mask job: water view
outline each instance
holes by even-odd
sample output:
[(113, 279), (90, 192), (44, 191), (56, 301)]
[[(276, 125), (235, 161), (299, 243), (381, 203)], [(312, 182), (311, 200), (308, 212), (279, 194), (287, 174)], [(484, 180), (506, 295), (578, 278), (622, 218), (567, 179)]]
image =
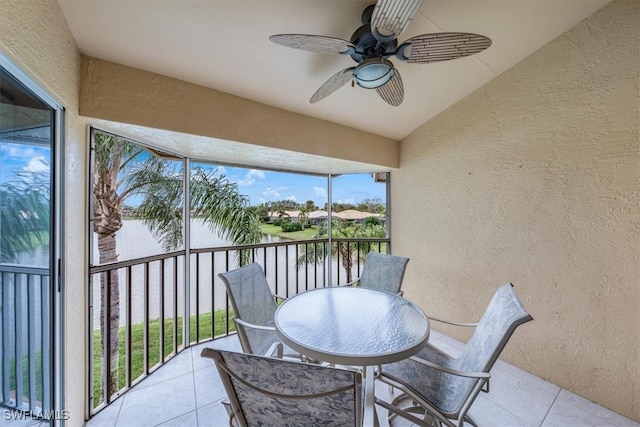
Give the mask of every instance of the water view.
[[(224, 251), (213, 254), (192, 255), (191, 266), (190, 306), (193, 314), (197, 303), (200, 313), (226, 308), (227, 303), (226, 293), (223, 282), (217, 277), (217, 272), (237, 268), (239, 265), (234, 255), (228, 256)], [(316, 269), (313, 265), (301, 270), (296, 280), (287, 281), (287, 275), (291, 268), (295, 269), (298, 253), (283, 246), (278, 248), (272, 246), (255, 252), (256, 261), (266, 266), (267, 279), (272, 286), (277, 283), (287, 283), (288, 289), (281, 288), (277, 289), (279, 295), (293, 294), (309, 285), (315, 287), (315, 283), (322, 283), (326, 273), (322, 265)], [(161, 289), (161, 262), (152, 262), (146, 271), (144, 263), (131, 267), (131, 307), (132, 323), (141, 323), (144, 319), (145, 294), (144, 277), (148, 274), (149, 279), (148, 300), (152, 302), (149, 306), (149, 319), (157, 319), (160, 314), (160, 293), (163, 292), (165, 301), (164, 314), (166, 318), (173, 317), (173, 308), (174, 288), (168, 285)], [(138, 220), (128, 220), (123, 222), (123, 227), (116, 235), (118, 254), (118, 261), (122, 261), (151, 256), (163, 253), (161, 245), (144, 224)], [(210, 229), (208, 225), (200, 221), (193, 221), (191, 226), (192, 248), (205, 248), (233, 246), (232, 242), (226, 240)], [(170, 284), (177, 273), (178, 285), (178, 316), (182, 316), (184, 309), (184, 293), (182, 285), (184, 272), (182, 258), (177, 261), (170, 259), (164, 265), (164, 283)], [(99, 328), (101, 299), (99, 275), (95, 275), (91, 283), (93, 298), (93, 329)], [(127, 309), (127, 291), (125, 287), (128, 272), (122, 268), (119, 272), (120, 310), (123, 314)], [(284, 240), (276, 236), (264, 235), (262, 242), (267, 243), (276, 243)], [(93, 254), (95, 263), (98, 259), (97, 242), (94, 242)], [(125, 316), (120, 316), (120, 324), (125, 325)], [(196, 292), (196, 275), (200, 284)], [(337, 273), (337, 264), (334, 273), (334, 278)]]

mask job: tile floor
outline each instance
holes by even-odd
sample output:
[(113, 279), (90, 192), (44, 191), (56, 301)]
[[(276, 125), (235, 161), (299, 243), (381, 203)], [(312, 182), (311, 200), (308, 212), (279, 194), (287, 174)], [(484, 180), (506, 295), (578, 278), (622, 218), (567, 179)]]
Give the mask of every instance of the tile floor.
[[(186, 350), (96, 415), (87, 423), (87, 427), (177, 427), (224, 426), (229, 425), (227, 415), (220, 402), (225, 394), (212, 361), (199, 357), (202, 348), (207, 346), (230, 350), (241, 351), (237, 337), (230, 337), (199, 345)], [(492, 370), (491, 389), (489, 394), (481, 393), (469, 413), (484, 427), (640, 427), (637, 423), (504, 362), (498, 361)], [(460, 354), (463, 344), (449, 337), (432, 331), (431, 342), (451, 354)], [(15, 421), (5, 421), (7, 427), (35, 427), (39, 422)], [(407, 427), (412, 424), (399, 419), (392, 427)]]

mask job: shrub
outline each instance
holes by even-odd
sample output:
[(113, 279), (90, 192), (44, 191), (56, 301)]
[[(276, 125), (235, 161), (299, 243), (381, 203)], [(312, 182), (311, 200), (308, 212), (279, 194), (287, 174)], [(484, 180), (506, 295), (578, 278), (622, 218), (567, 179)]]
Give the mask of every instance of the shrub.
[(368, 217), (364, 219), (364, 225), (367, 226), (375, 226), (380, 225), (380, 222), (378, 218), (376, 217)]
[(298, 222), (283, 222), (281, 225), (283, 232), (291, 232), (298, 231), (302, 230), (302, 225)]

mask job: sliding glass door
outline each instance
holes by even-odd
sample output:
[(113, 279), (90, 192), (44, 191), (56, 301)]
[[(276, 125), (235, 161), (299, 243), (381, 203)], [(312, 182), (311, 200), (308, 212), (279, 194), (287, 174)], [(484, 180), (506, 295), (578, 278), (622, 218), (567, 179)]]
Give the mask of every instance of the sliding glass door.
[(54, 390), (56, 342), (56, 320), (59, 315), (56, 273), (57, 267), (55, 197), (55, 143), (59, 130), (56, 122), (61, 111), (43, 100), (22, 80), (8, 69), (6, 59), (0, 69), (0, 336), (0, 403), (3, 407), (3, 419), (39, 418), (47, 422), (61, 418), (62, 414), (54, 410), (59, 404)]

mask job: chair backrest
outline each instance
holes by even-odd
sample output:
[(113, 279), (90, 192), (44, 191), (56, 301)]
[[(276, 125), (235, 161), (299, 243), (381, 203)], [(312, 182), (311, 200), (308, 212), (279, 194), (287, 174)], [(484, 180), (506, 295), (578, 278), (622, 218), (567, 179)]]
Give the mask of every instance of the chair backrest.
[[(219, 274), (225, 285), (235, 316), (243, 321), (262, 326), (275, 327), (274, 317), (277, 306), (273, 295), (266, 279), (264, 271), (260, 265), (255, 262), (246, 266), (227, 272)], [(236, 323), (237, 330), (243, 350), (248, 353), (257, 354), (265, 354), (274, 343), (279, 341), (275, 329), (273, 331), (245, 328)]]
[[(469, 372), (489, 372), (498, 358), (516, 328), (522, 324), (532, 320), (517, 296), (511, 284), (506, 284), (497, 289), (467, 344), (463, 353), (457, 360), (454, 367), (459, 370)], [(472, 391), (471, 388), (474, 383), (472, 380), (458, 377), (446, 376), (451, 382), (447, 386), (454, 397), (454, 401), (463, 402)]]
[(361, 374), (355, 371), (261, 356), (210, 349), (204, 349), (201, 356), (212, 358), (215, 363), (237, 422), (238, 426), (304, 426), (312, 424), (326, 426), (362, 426), (362, 397)]
[(363, 270), (359, 280), (359, 286), (379, 290), (385, 291), (396, 294), (400, 293), (400, 290), (408, 261), (410, 260), (404, 257), (380, 253), (372, 251), (368, 253), (365, 261)]

